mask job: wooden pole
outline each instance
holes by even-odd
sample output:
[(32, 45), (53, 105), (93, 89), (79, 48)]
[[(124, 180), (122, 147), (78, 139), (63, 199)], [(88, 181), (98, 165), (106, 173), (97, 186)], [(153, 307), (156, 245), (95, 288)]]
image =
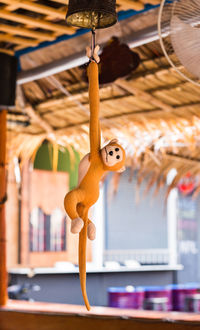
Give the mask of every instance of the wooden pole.
[(6, 259), (6, 234), (5, 213), (6, 191), (6, 110), (0, 110), (0, 306), (2, 306), (6, 305), (7, 299), (7, 280)]

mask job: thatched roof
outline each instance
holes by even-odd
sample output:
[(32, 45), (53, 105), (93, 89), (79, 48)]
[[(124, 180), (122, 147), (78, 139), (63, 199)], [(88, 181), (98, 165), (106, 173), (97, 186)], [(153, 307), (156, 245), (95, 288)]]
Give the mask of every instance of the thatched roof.
[[(117, 137), (127, 150), (128, 160), (128, 165), (139, 169), (139, 173), (142, 177), (151, 172), (151, 177), (149, 185), (157, 181), (158, 187), (163, 184), (170, 169), (176, 168), (178, 173), (172, 186), (189, 171), (193, 175), (197, 175), (200, 171), (199, 147), (200, 119), (200, 88), (187, 82), (172, 69), (163, 55), (158, 41), (133, 49), (140, 55), (141, 63), (135, 72), (124, 78), (100, 87), (101, 111), (101, 124), (104, 140)], [(18, 86), (16, 108), (8, 113), (8, 143), (10, 156), (17, 154), (24, 158), (31, 157), (43, 140), (47, 139), (67, 147), (71, 150), (72, 145), (82, 154), (88, 152), (88, 127), (89, 113), (87, 83), (82, 79), (83, 69), (78, 67), (52, 76)], [(84, 49), (90, 42), (88, 33), (80, 36), (24, 55), (20, 58), (22, 69), (27, 70), (63, 57), (67, 54), (72, 55)], [(141, 16), (136, 16), (120, 23), (110, 29), (99, 31), (97, 37), (99, 43), (105, 42), (113, 35), (117, 35), (125, 42), (126, 36), (148, 26), (156, 23), (158, 11), (154, 10)], [(119, 10), (121, 5), (143, 5), (146, 1), (118, 0)], [(57, 1), (62, 9), (63, 1)], [(39, 0), (33, 4), (39, 4)], [(4, 4), (10, 2), (5, 0)], [(158, 3), (152, 0), (151, 3)], [(21, 1), (25, 3), (30, 1)]]

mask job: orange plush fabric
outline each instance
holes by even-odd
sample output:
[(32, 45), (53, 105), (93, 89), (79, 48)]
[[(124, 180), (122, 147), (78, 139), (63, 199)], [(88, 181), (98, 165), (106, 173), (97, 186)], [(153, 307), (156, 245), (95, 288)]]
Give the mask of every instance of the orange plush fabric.
[(79, 268), (81, 288), (85, 304), (88, 310), (90, 310), (90, 305), (87, 297), (86, 288), (86, 251), (87, 233), (90, 240), (94, 237), (90, 237), (92, 230), (88, 233), (87, 231), (89, 227), (93, 229), (92, 224), (94, 226), (88, 218), (88, 212), (90, 207), (98, 201), (99, 193), (99, 182), (104, 174), (109, 171), (121, 171), (124, 169), (125, 157), (125, 151), (116, 141), (118, 140), (113, 140), (105, 147), (101, 149), (99, 114), (99, 93), (98, 70), (98, 66), (95, 62), (91, 62), (88, 67), (89, 89), (90, 115), (90, 153), (88, 156), (88, 160), (89, 164), (84, 166), (86, 170), (77, 188), (68, 193), (65, 197), (64, 203), (65, 209), (69, 217), (71, 218), (73, 227), (72, 232), (76, 233), (80, 231), (79, 236)]

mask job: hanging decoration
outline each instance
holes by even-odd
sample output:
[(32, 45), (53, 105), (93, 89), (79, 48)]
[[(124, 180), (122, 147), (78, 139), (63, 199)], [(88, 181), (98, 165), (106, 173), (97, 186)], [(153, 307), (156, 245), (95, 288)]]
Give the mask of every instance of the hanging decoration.
[(114, 82), (116, 79), (124, 77), (136, 70), (140, 63), (140, 58), (138, 54), (130, 49), (129, 46), (124, 43), (120, 42), (120, 38), (113, 36), (103, 48), (102, 52), (100, 56), (99, 73), (99, 83), (102, 84)]
[(177, 186), (180, 193), (185, 196), (188, 195), (192, 195), (195, 191), (195, 190), (198, 186), (199, 185), (199, 181), (197, 177), (192, 176), (190, 172), (188, 172), (180, 181)]
[[(114, 82), (117, 78), (123, 78), (132, 73), (137, 69), (140, 63), (140, 58), (138, 53), (131, 50), (127, 44), (121, 42), (119, 38), (114, 35), (104, 46), (101, 53), (99, 57), (100, 58), (99, 69), (99, 84), (105, 84)], [(86, 82), (88, 78), (84, 65), (84, 69), (83, 78)]]
[(88, 213), (91, 206), (95, 204), (99, 196), (99, 183), (103, 176), (109, 171), (121, 172), (125, 170), (125, 152), (116, 139), (114, 139), (108, 144), (101, 149), (101, 134), (99, 118), (99, 81), (98, 64), (99, 60), (98, 53), (98, 47), (95, 43), (95, 29), (108, 27), (116, 22), (115, 4), (115, 0), (85, 1), (71, 0), (69, 3), (68, 12), (66, 18), (68, 24), (92, 29), (92, 45), (91, 49), (87, 48), (87, 54), (90, 60), (88, 68), (89, 92), (90, 116), (89, 130), (90, 146), (90, 153), (85, 156), (80, 163), (79, 168), (79, 174), (78, 187), (66, 194), (64, 202), (65, 210), (72, 221), (71, 228), (71, 233), (79, 233), (79, 267), (80, 281), (83, 298), (87, 309), (91, 310), (86, 291), (86, 249), (87, 237), (91, 240), (95, 240), (96, 231), (95, 226), (92, 221), (88, 218)]

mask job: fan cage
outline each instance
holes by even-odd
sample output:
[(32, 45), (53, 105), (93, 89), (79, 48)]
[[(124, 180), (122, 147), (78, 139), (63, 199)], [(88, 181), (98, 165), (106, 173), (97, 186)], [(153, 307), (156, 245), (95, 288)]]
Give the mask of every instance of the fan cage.
[(183, 63), (180, 61), (175, 52), (171, 40), (171, 30), (170, 25), (172, 17), (176, 16), (183, 22), (196, 27), (200, 26), (200, 0), (173, 0), (175, 1), (162, 0), (160, 6), (158, 14), (158, 25), (157, 23), (159, 39), (162, 50), (167, 60), (173, 69), (184, 79), (200, 87), (200, 82), (198, 77), (196, 77), (184, 67)]

